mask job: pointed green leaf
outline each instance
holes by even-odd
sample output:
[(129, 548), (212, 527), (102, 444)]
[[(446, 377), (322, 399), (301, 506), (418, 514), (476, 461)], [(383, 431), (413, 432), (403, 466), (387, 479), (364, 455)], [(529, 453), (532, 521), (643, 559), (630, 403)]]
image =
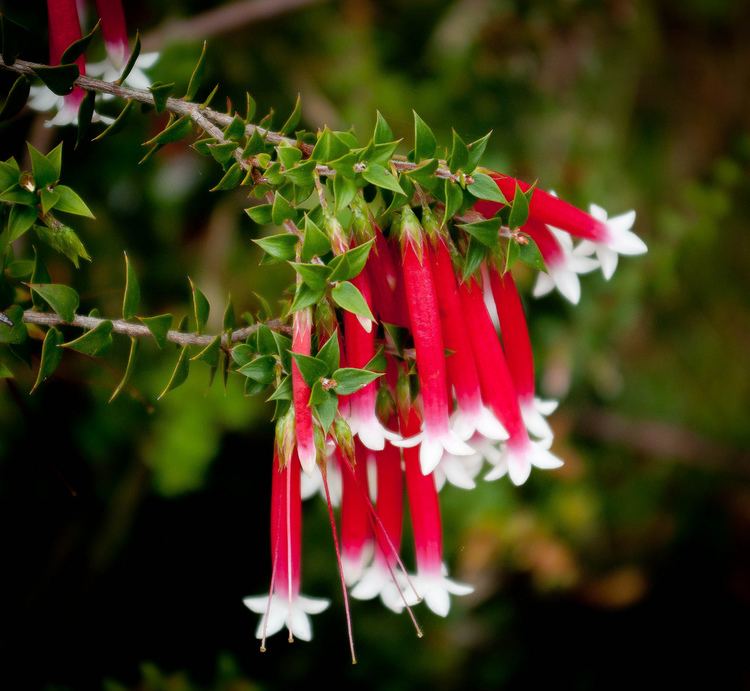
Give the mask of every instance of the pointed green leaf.
[(417, 168), (406, 171), (404, 174), (407, 178), (423, 186), (428, 186), (433, 184), (436, 182), (435, 173), (440, 162), (436, 159), (430, 159), (420, 164)]
[(204, 40), (200, 56), (191, 76), (187, 90), (183, 99), (187, 101), (192, 101), (195, 97), (197, 93), (204, 75), (205, 69), (207, 44)]
[(286, 375), (279, 385), (269, 397), (266, 401), (279, 400), (291, 400), (293, 395), (292, 390), (292, 386), (291, 375)]
[(326, 235), (312, 220), (308, 215), (306, 215), (304, 225), (304, 239), (301, 251), (301, 257), (303, 261), (309, 261), (316, 256), (322, 256), (331, 251), (330, 241)]
[(318, 290), (325, 287), (327, 283), (328, 277), (331, 272), (328, 266), (321, 264), (301, 263), (289, 262), (305, 283), (314, 290)]
[(126, 369), (120, 381), (107, 402), (112, 403), (120, 394), (128, 383), (132, 374), (140, 347), (140, 339), (133, 337), (131, 337), (130, 349)]
[(173, 121), (153, 138), (143, 143), (143, 146), (165, 145), (165, 144), (178, 141), (189, 135), (192, 129), (191, 119), (187, 116), (183, 116)]
[(30, 91), (30, 82), (24, 75), (20, 75), (16, 80), (7, 95), (0, 111), (0, 121), (10, 119), (20, 112), (27, 103)]
[(336, 214), (342, 209), (348, 206), (354, 198), (357, 192), (357, 187), (353, 179), (342, 175), (336, 175), (333, 179), (333, 183), (335, 206), (334, 204)]
[(302, 158), (302, 152), (299, 148), (292, 146), (278, 146), (277, 148), (278, 158), (284, 168), (287, 169), (294, 167)]
[(297, 236), (287, 233), (255, 239), (252, 241), (257, 244), (270, 256), (283, 261), (289, 261), (295, 259), (295, 250), (297, 242)]
[(384, 373), (387, 365), (386, 357), (385, 356), (384, 349), (381, 345), (374, 356), (365, 364), (363, 369), (370, 371)]
[(414, 121), (415, 140), (414, 159), (417, 163), (425, 159), (430, 159), (434, 157), (437, 147), (437, 141), (432, 131), (428, 126), (415, 111), (413, 111)]
[(115, 83), (119, 85), (123, 84), (129, 75), (136, 63), (141, 51), (141, 43), (139, 31), (137, 31), (136, 34), (133, 49), (123, 70)]
[(393, 132), (387, 122), (379, 111), (376, 112), (376, 122), (373, 134), (373, 143), (377, 145), (383, 143), (391, 142), (394, 138)]
[(190, 361), (188, 357), (188, 346), (183, 346), (180, 350), (179, 356), (171, 376), (166, 386), (156, 399), (161, 400), (168, 392), (178, 387), (185, 382), (188, 376), (189, 372)]
[(39, 387), (42, 382), (49, 378), (57, 368), (63, 356), (63, 352), (60, 347), (64, 341), (63, 336), (60, 331), (52, 326), (46, 333), (42, 347), (40, 363), (35, 382), (31, 390), (31, 394)]
[(337, 385), (334, 389), (337, 394), (344, 395), (349, 395), (358, 391), (368, 384), (380, 377), (383, 373), (374, 373), (363, 369), (351, 368), (342, 368), (334, 371), (332, 378), (336, 381)]
[(467, 188), (470, 193), (479, 199), (487, 200), (503, 204), (507, 203), (506, 199), (493, 179), (488, 175), (481, 173), (474, 173), (472, 177), (474, 181)]
[(483, 156), (488, 142), (493, 132), (489, 132), (481, 138), (474, 141), (468, 145), (469, 152), (468, 161), (465, 168), (466, 174), (472, 174)]
[(94, 111), (96, 93), (93, 91), (87, 91), (79, 107), (78, 114), (78, 123), (76, 137), (75, 150), (85, 141), (90, 127)]
[(525, 244), (517, 243), (519, 247), (519, 259), (524, 263), (534, 269), (540, 271), (547, 271), (546, 265), (539, 249), (534, 239), (526, 235), (523, 235), (527, 242)]
[(281, 361), (283, 367), (285, 371), (291, 371), (291, 352), (292, 342), (290, 338), (276, 331), (271, 331), (271, 333), (276, 345), (277, 353)]
[(295, 218), (295, 210), (287, 200), (277, 191), (274, 193), (274, 200), (272, 208), (272, 220), (275, 225), (281, 225), (286, 220)]
[(39, 151), (29, 143), (27, 143), (28, 150), (30, 155), (34, 180), (38, 188), (45, 187), (54, 183), (59, 179), (60, 170), (53, 161)]
[(300, 187), (306, 187), (314, 184), (315, 161), (307, 160), (283, 171), (283, 177)]
[(311, 396), (318, 396), (320, 400), (314, 406), (314, 413), (320, 424), (324, 434), (328, 432), (335, 417), (338, 407), (338, 398), (334, 392), (330, 391), (326, 391), (322, 388), (322, 384), (319, 382), (312, 388), (319, 387), (311, 392)]
[(60, 59), (60, 64), (65, 64), (74, 63), (78, 58), (84, 54), (94, 36), (100, 27), (101, 19), (100, 19), (89, 33), (69, 45), (63, 53)]
[(55, 207), (60, 197), (59, 193), (55, 188), (49, 187), (43, 187), (40, 192), (41, 206), (43, 215), (45, 215)]
[(18, 183), (20, 172), (15, 159), (11, 158), (8, 161), (0, 162), (0, 191), (3, 191)]
[(7, 308), (4, 313), (7, 319), (12, 322), (12, 327), (4, 321), (0, 321), (0, 344), (13, 344), (15, 345), (23, 343), (27, 338), (27, 330), (23, 320), (23, 309), (18, 305), (14, 304)]
[(244, 136), (245, 130), (245, 121), (238, 115), (236, 113), (229, 125), (225, 128), (224, 133), (225, 139), (232, 140), (236, 142)]
[(319, 350), (316, 356), (319, 360), (325, 363), (326, 367), (326, 373), (329, 374), (340, 367), (340, 353), (338, 331), (335, 331), (326, 342)]
[(128, 100), (125, 105), (116, 118), (113, 123), (92, 139), (93, 142), (100, 141), (106, 137), (116, 134), (125, 127), (130, 112), (134, 106), (135, 101)]
[(403, 190), (395, 176), (382, 166), (376, 163), (370, 163), (362, 174), (364, 179), (377, 187), (383, 188), (400, 194), (404, 194)]
[(0, 193), (0, 201), (5, 202), (30, 206), (35, 206), (37, 201), (37, 196), (32, 192), (23, 188), (18, 185), (13, 185)]
[(66, 322), (72, 322), (75, 316), (75, 312), (79, 305), (79, 297), (76, 291), (72, 288), (66, 285), (60, 284), (36, 284), (32, 283), (28, 284), (32, 291), (38, 295)]
[(7, 228), (8, 232), (7, 242), (11, 243), (23, 235), (35, 222), (38, 214), (36, 207), (31, 206), (13, 205), (10, 211)]
[(94, 329), (87, 331), (77, 338), (71, 341), (62, 344), (62, 347), (72, 349), (85, 355), (94, 356), (102, 352), (111, 346), (112, 342), (112, 322), (108, 320), (100, 322)]
[(270, 385), (273, 381), (275, 373), (276, 361), (275, 357), (268, 355), (260, 356), (243, 365), (238, 369), (238, 373), (259, 383), (264, 387)]
[(245, 343), (241, 343), (234, 346), (230, 351), (232, 359), (239, 368), (249, 363), (254, 357), (256, 353), (255, 349), (250, 345)]
[(508, 223), (510, 229), (513, 230), (518, 228), (525, 224), (528, 217), (529, 209), (529, 201), (517, 183)]
[(231, 160), (238, 144), (234, 142), (216, 143), (213, 139), (208, 141), (210, 142), (206, 148), (207, 152), (219, 163), (223, 166)]
[(283, 135), (287, 135), (293, 132), (299, 123), (301, 116), (301, 96), (298, 94), (292, 113), (289, 116), (286, 121), (278, 131)]
[(256, 223), (260, 225), (268, 225), (272, 223), (272, 204), (263, 204), (250, 207), (244, 210), (250, 218)]
[(371, 248), (374, 242), (374, 238), (360, 245), (337, 256), (330, 262), (329, 266), (331, 270), (328, 280), (332, 282), (349, 280), (359, 275), (364, 268)]
[(172, 82), (168, 83), (159, 82), (155, 82), (148, 87), (154, 99), (154, 105), (157, 113), (161, 113), (165, 111), (168, 99), (176, 84)]
[(297, 287), (294, 299), (290, 307), (290, 312), (295, 312), (300, 310), (317, 304), (323, 298), (325, 291), (324, 287), (316, 289), (312, 288), (303, 282)]
[(210, 189), (211, 192), (225, 190), (230, 190), (236, 188), (241, 182), (243, 175), (243, 170), (238, 162), (235, 162), (226, 172), (219, 182), (214, 187)]
[(255, 113), (256, 113), (257, 105), (254, 99), (249, 92), (246, 92), (246, 114), (245, 121), (249, 123), (253, 120)]
[(234, 330), (236, 326), (236, 322), (233, 303), (232, 298), (230, 293), (227, 298), (227, 302), (223, 316), (223, 327), (224, 331), (230, 331)]
[(501, 218), (493, 218), (469, 224), (462, 224), (458, 226), (485, 246), (491, 248), (496, 246), (499, 241), (499, 233), (501, 222)]
[(467, 248), (462, 274), (462, 280), (466, 281), (477, 272), (488, 253), (487, 247), (480, 242), (476, 238), (471, 237)]
[(59, 224), (52, 228), (36, 224), (34, 230), (39, 238), (53, 249), (63, 254), (78, 268), (80, 258), (90, 261), (91, 258), (82, 242), (73, 229), (67, 226)]
[(124, 253), (125, 260), (126, 278), (125, 286), (122, 309), (122, 315), (125, 320), (133, 319), (137, 314), (140, 303), (140, 289), (138, 279), (127, 254), (128, 253)]
[(327, 162), (338, 158), (349, 152), (350, 147), (338, 136), (326, 127), (323, 132), (319, 134), (318, 139), (312, 152), (310, 158), (315, 161), (322, 162)]
[(278, 348), (272, 330), (265, 325), (261, 325), (257, 333), (257, 351), (262, 355), (279, 355)]
[(256, 128), (249, 139), (243, 151), (243, 158), (248, 158), (264, 151), (266, 145), (263, 137), (257, 128)]
[(32, 70), (53, 93), (63, 96), (71, 93), (73, 89), (75, 81), (79, 76), (79, 67), (75, 64), (69, 64), (51, 67), (47, 66), (37, 66)]
[(168, 341), (167, 336), (173, 322), (173, 315), (169, 314), (164, 314), (150, 317), (137, 317), (148, 329), (156, 342), (159, 349), (163, 349), (166, 345)]
[(463, 192), (460, 186), (447, 178), (444, 183), (445, 205), (445, 209), (442, 224), (445, 225), (461, 208), (463, 204)]
[(59, 194), (59, 198), (55, 206), (56, 211), (82, 216), (93, 219), (95, 218), (93, 214), (89, 208), (77, 193), (72, 189), (65, 185), (57, 185), (54, 189)]
[(293, 352), (291, 354), (297, 367), (308, 386), (312, 386), (317, 381), (328, 374), (327, 363), (315, 357)]
[(190, 278), (189, 278), (192, 294), (192, 300), (196, 327), (196, 331), (199, 335), (203, 330), (209, 317), (210, 307), (209, 302), (203, 293), (198, 289)]
[(452, 132), (452, 148), (451, 153), (447, 161), (448, 165), (452, 171), (463, 170), (467, 165), (469, 161), (469, 151), (466, 145), (454, 129)]
[(200, 361), (207, 363), (211, 367), (217, 367), (219, 362), (219, 358), (221, 350), (221, 337), (217, 334), (200, 352), (191, 358), (191, 362)]
[(343, 309), (374, 322), (374, 318), (364, 298), (358, 289), (351, 282), (345, 281), (336, 285), (332, 290), (331, 295), (336, 304)]

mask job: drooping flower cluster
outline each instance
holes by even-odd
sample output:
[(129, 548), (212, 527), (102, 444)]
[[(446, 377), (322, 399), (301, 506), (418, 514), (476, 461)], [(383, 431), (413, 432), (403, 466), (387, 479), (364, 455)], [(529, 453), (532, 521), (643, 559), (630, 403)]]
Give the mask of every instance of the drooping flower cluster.
[[(634, 212), (610, 219), (596, 206), (589, 215), (555, 196), (504, 175), (491, 175), (507, 199), (525, 192), (528, 211), (517, 230), (500, 223), (488, 227), (483, 219), (499, 218), (505, 205), (481, 199), (467, 217), (473, 234), (492, 227), (508, 241), (503, 249), (488, 252), (473, 266), (463, 226), (438, 221), (443, 208), (422, 198), (421, 208), (400, 207), (387, 230), (376, 225), (364, 201), (353, 200), (351, 227), (348, 233), (326, 208), (323, 224), (336, 257), (326, 270), (329, 280), (348, 277), (340, 269), (347, 261), (358, 299), (344, 300), (343, 291), (331, 306), (325, 297), (316, 307), (294, 305), (290, 406), (278, 420), (272, 503), (272, 581), (270, 597), (246, 599), (247, 607), (262, 615), (257, 632), (262, 639), (286, 625), (290, 635), (308, 639), (311, 632), (307, 614), (323, 610), (325, 603), (300, 596), (300, 485), (305, 498), (321, 493), (327, 502), (344, 592), (359, 600), (378, 598), (394, 612), (410, 611), (421, 600), (437, 615), (448, 615), (451, 595), (470, 594), (472, 587), (450, 579), (444, 562), (438, 493), (446, 482), (470, 490), (487, 462), (486, 481), (508, 477), (515, 486), (526, 482), (533, 468), (555, 469), (564, 463), (551, 450), (554, 433), (547, 419), (557, 403), (537, 396), (534, 360), (524, 306), (508, 261), (515, 244), (534, 243), (545, 263), (533, 292), (540, 296), (555, 287), (573, 304), (581, 297), (578, 275), (600, 267), (609, 279), (620, 254), (641, 254), (647, 247), (631, 230)], [(404, 496), (408, 499), (416, 572), (409, 574), (401, 558)], [(299, 264), (298, 273), (315, 275), (316, 263)], [(583, 238), (575, 247), (573, 237)]]
[[(96, 9), (100, 20), (107, 56), (101, 61), (87, 64), (83, 55), (78, 56), (75, 61), (81, 75), (87, 74), (108, 81), (114, 81), (119, 78), (131, 53), (124, 13), (121, 0), (96, 0)], [(49, 31), (49, 64), (59, 65), (67, 48), (82, 38), (81, 23), (79, 16), (77, 0), (47, 0)], [(77, 86), (66, 96), (58, 96), (45, 85), (31, 86), (29, 107), (42, 112), (55, 112), (54, 116), (46, 122), (47, 126), (63, 126), (77, 123), (78, 113), (85, 91)], [(159, 58), (157, 52), (139, 54), (124, 82), (128, 86), (144, 89), (149, 87), (151, 83), (144, 71), (153, 66)], [(95, 113), (95, 119), (111, 123), (112, 119)]]

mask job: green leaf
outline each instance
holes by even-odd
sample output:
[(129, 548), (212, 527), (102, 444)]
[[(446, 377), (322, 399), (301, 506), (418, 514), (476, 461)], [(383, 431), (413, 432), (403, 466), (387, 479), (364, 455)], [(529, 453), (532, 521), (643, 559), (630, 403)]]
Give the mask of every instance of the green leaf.
[(283, 171), (283, 176), (294, 184), (300, 187), (310, 186), (314, 184), (315, 161), (307, 160), (293, 167)]
[(46, 333), (42, 347), (40, 363), (35, 382), (31, 390), (31, 394), (47, 379), (52, 375), (59, 365), (63, 356), (63, 352), (60, 347), (64, 340), (61, 332), (52, 326)]
[(75, 147), (76, 149), (83, 143), (87, 136), (91, 123), (94, 111), (96, 93), (93, 91), (87, 91), (79, 107), (78, 116), (78, 122)]
[(206, 363), (211, 367), (217, 367), (219, 362), (219, 358), (221, 350), (221, 335), (216, 335), (200, 352), (191, 358), (191, 361), (201, 361)]
[(437, 141), (432, 131), (428, 126), (414, 110), (413, 110), (415, 139), (414, 160), (418, 163), (424, 159), (430, 159), (434, 157), (437, 147)]
[(219, 84), (217, 83), (206, 98), (201, 105), (202, 108), (207, 108), (211, 104), (219, 89)]
[(107, 402), (112, 403), (120, 394), (124, 389), (131, 377), (140, 347), (140, 339), (133, 337), (131, 337), (130, 349), (126, 369), (120, 381)]
[(27, 332), (26, 327), (23, 321), (23, 310), (20, 305), (14, 304), (7, 308), (4, 313), (7, 318), (14, 324), (11, 326), (0, 320), (0, 344), (12, 344), (16, 345), (24, 342), (27, 338)]
[(256, 358), (249, 362), (244, 364), (238, 369), (238, 373), (259, 383), (264, 387), (270, 385), (273, 381), (275, 373), (276, 363), (276, 358), (270, 355), (264, 355)]
[(321, 378), (327, 375), (329, 371), (325, 362), (315, 357), (293, 352), (290, 353), (303, 378), (310, 387)]
[(36, 207), (18, 205), (14, 205), (10, 211), (7, 228), (8, 228), (8, 243), (11, 243), (23, 235), (35, 222), (38, 214)]
[(486, 257), (488, 252), (486, 246), (473, 237), (470, 237), (464, 261), (462, 276), (462, 280), (465, 281), (475, 274)]
[(317, 304), (323, 297), (325, 293), (325, 288), (314, 289), (304, 283), (297, 286), (294, 299), (290, 308), (290, 312), (295, 312), (300, 310)]
[(327, 285), (328, 277), (331, 272), (330, 268), (322, 264), (300, 263), (290, 262), (290, 264), (300, 276), (304, 283), (314, 290), (319, 290)]
[(481, 138), (476, 140), (468, 145), (469, 152), (468, 161), (465, 168), (465, 172), (469, 174), (473, 173), (485, 151), (488, 142), (493, 132), (489, 132)]
[(136, 31), (133, 50), (132, 51), (125, 66), (118, 79), (115, 83), (119, 85), (123, 84), (129, 75), (136, 63), (141, 51), (141, 43), (139, 31)]
[(44, 216), (55, 207), (59, 199), (59, 194), (55, 188), (51, 187), (46, 187), (41, 189), (40, 194), (42, 212)]
[(383, 166), (376, 163), (370, 163), (362, 174), (364, 179), (377, 187), (383, 188), (400, 194), (404, 194), (403, 190), (394, 175), (384, 168)]
[(524, 238), (527, 240), (526, 244), (518, 243), (519, 249), (519, 254), (518, 258), (524, 263), (534, 269), (541, 271), (547, 271), (546, 265), (539, 249), (535, 241), (529, 236), (524, 234)]
[(3, 191), (18, 183), (20, 172), (14, 158), (10, 158), (4, 162), (0, 162), (0, 191)]
[(493, 218), (468, 224), (462, 224), (458, 226), (482, 244), (490, 248), (495, 247), (499, 241), (499, 231), (501, 224), (501, 218)]
[(79, 304), (79, 297), (76, 291), (72, 288), (66, 285), (60, 284), (44, 284), (30, 283), (28, 285), (32, 291), (42, 298), (65, 322), (72, 322)]
[(157, 113), (161, 113), (165, 111), (168, 99), (172, 92), (175, 86), (175, 83), (153, 82), (148, 88), (154, 99), (154, 105)]
[(446, 178), (444, 184), (445, 208), (442, 225), (445, 225), (460, 209), (463, 203), (463, 192), (460, 186), (456, 183)]
[(24, 75), (20, 75), (16, 80), (10, 90), (0, 110), (0, 121), (10, 119), (20, 112), (27, 103), (30, 91), (30, 82)]
[(340, 361), (340, 353), (338, 331), (334, 332), (319, 350), (316, 356), (319, 360), (325, 363), (327, 373), (331, 373), (339, 367)]
[(284, 168), (287, 169), (294, 167), (302, 158), (302, 152), (299, 148), (292, 146), (278, 146), (277, 148), (278, 158)]
[(363, 369), (376, 372), (384, 373), (386, 369), (387, 363), (383, 347), (381, 346), (373, 357), (365, 364)]
[[(34, 266), (31, 277), (31, 283), (46, 284), (52, 281), (45, 265), (41, 259), (35, 247), (34, 248)], [(35, 309), (42, 310), (46, 308), (46, 304), (41, 297), (32, 291), (32, 302)]]
[(167, 337), (173, 322), (173, 315), (169, 314), (164, 314), (150, 317), (138, 317), (139, 320), (146, 326), (156, 342), (159, 349), (163, 349), (168, 342)]
[[(321, 392), (320, 397), (322, 400), (314, 405), (314, 411), (324, 433), (327, 433), (332, 424), (338, 409), (338, 397), (331, 391), (326, 391), (322, 389), (322, 385), (319, 381), (315, 387), (319, 387)], [(313, 391), (310, 396), (318, 394), (318, 391)]]
[(334, 371), (332, 377), (336, 382), (335, 393), (342, 395), (349, 395), (358, 391), (371, 382), (380, 377), (383, 373), (374, 373), (363, 369), (351, 368), (342, 368)]
[(300, 121), (301, 115), (301, 97), (298, 93), (293, 111), (279, 130), (282, 135), (287, 135), (294, 131)]
[(371, 248), (374, 242), (374, 238), (360, 245), (337, 256), (330, 262), (329, 266), (331, 270), (329, 280), (332, 282), (349, 280), (359, 275), (364, 268)]
[(4, 362), (0, 361), (0, 379), (13, 379), (14, 375), (12, 371)]
[(143, 143), (143, 146), (153, 146), (157, 145), (161, 146), (173, 142), (179, 141), (190, 134), (192, 127), (190, 116), (183, 116), (173, 121), (153, 138)]
[(69, 64), (51, 67), (47, 66), (37, 66), (32, 70), (53, 93), (63, 96), (71, 93), (73, 89), (75, 81), (79, 76), (79, 67), (75, 64)]
[(28, 149), (30, 156), (34, 180), (38, 188), (43, 188), (58, 181), (60, 173), (60, 168), (55, 162), (40, 152), (28, 142), (27, 144)]
[(346, 144), (335, 134), (330, 129), (325, 128), (323, 132), (319, 134), (318, 139), (312, 152), (310, 158), (315, 161), (324, 162), (330, 161), (338, 158), (349, 152), (350, 147)]
[(168, 392), (177, 388), (187, 379), (189, 372), (190, 361), (188, 357), (188, 346), (183, 346), (180, 350), (179, 356), (171, 376), (166, 386), (156, 399), (161, 400)]
[(272, 209), (272, 220), (275, 225), (281, 225), (286, 219), (295, 219), (295, 211), (291, 204), (277, 191), (274, 193), (274, 199)]
[(227, 298), (227, 302), (223, 316), (223, 320), (222, 322), (224, 331), (230, 331), (234, 330), (236, 326), (236, 322), (233, 303), (232, 298), (230, 293)]
[(488, 175), (481, 173), (474, 173), (472, 177), (474, 181), (467, 188), (470, 193), (476, 198), (495, 202), (505, 205), (507, 201), (494, 180)]
[(467, 165), (469, 161), (469, 151), (466, 145), (456, 131), (452, 129), (452, 148), (451, 153), (447, 160), (448, 165), (452, 171), (456, 171), (464, 169)]
[(416, 168), (405, 172), (404, 174), (407, 178), (424, 186), (428, 186), (433, 184), (436, 182), (435, 173), (440, 162), (436, 159), (430, 159), (422, 163)]
[(89, 33), (69, 45), (63, 53), (60, 59), (60, 64), (65, 64), (74, 63), (78, 58), (84, 54), (94, 36), (100, 27), (101, 19), (100, 19)]
[(276, 339), (274, 337), (274, 333), (271, 329), (264, 325), (261, 325), (256, 335), (257, 339), (257, 350), (262, 355), (280, 355), (277, 345)]
[(77, 193), (71, 188), (65, 185), (57, 185), (54, 189), (59, 194), (59, 198), (55, 206), (56, 211), (82, 216), (89, 218), (94, 219), (95, 217), (89, 208)]
[(52, 228), (38, 224), (34, 226), (34, 230), (39, 238), (57, 252), (64, 254), (78, 269), (80, 257), (90, 262), (91, 258), (81, 240), (72, 228), (64, 225), (56, 225)]
[(283, 261), (292, 261), (295, 257), (295, 250), (297, 242), (297, 236), (288, 233), (285, 233), (252, 240), (259, 246), (270, 256)]
[(225, 190), (230, 190), (236, 188), (241, 182), (243, 175), (243, 170), (239, 163), (235, 162), (226, 172), (219, 182), (214, 187), (210, 189), (211, 192)]
[(248, 158), (264, 151), (266, 145), (263, 137), (257, 128), (256, 128), (247, 143), (243, 151), (243, 158)]
[(529, 211), (529, 203), (528, 199), (516, 182), (516, 186), (508, 223), (511, 230), (519, 228), (526, 223)]
[(25, 37), (26, 32), (21, 25), (11, 20), (6, 14), (0, 12), (0, 20), (2, 40), (2, 52), (3, 62), (7, 65), (12, 65), (15, 61), (19, 54), (21, 45)]
[(309, 261), (316, 256), (322, 256), (331, 251), (331, 247), (330, 242), (327, 236), (312, 220), (307, 214), (304, 223), (304, 239), (301, 251), (301, 257), (303, 261)]
[(34, 266), (34, 260), (26, 259), (19, 259), (11, 262), (6, 269), (10, 277), (17, 280), (29, 277), (33, 270)]
[(268, 225), (272, 223), (272, 204), (263, 204), (261, 205), (253, 206), (245, 209), (246, 214), (256, 223), (260, 225)]
[(293, 394), (291, 376), (287, 375), (282, 380), (279, 385), (269, 397), (266, 401), (279, 400), (292, 400)]
[(37, 201), (37, 196), (32, 192), (23, 188), (19, 185), (13, 185), (0, 193), (0, 201), (29, 206), (35, 206)]
[(216, 143), (212, 141), (206, 148), (208, 153), (219, 163), (223, 166), (230, 161), (237, 147), (237, 143), (235, 142)]
[(189, 278), (192, 294), (192, 300), (197, 333), (200, 334), (204, 328), (208, 319), (210, 310), (210, 306), (208, 301), (204, 294), (198, 289), (190, 278)]
[(343, 309), (374, 322), (374, 318), (364, 298), (358, 289), (351, 282), (345, 281), (336, 285), (332, 290), (331, 295), (334, 301)]
[(335, 202), (334, 207), (336, 213), (349, 205), (354, 198), (357, 192), (357, 187), (353, 179), (342, 175), (336, 175), (333, 179), (334, 198)]
[(246, 114), (245, 121), (249, 123), (253, 120), (255, 113), (256, 113), (257, 105), (254, 99), (249, 92), (246, 92)]
[(137, 314), (140, 303), (140, 289), (138, 279), (127, 254), (128, 253), (124, 253), (126, 278), (122, 309), (122, 315), (125, 320), (133, 319)]
[(241, 343), (234, 346), (230, 351), (232, 359), (239, 368), (251, 362), (256, 353), (255, 349), (250, 345), (246, 343)]
[(85, 355), (94, 356), (102, 352), (111, 346), (112, 342), (112, 322), (108, 320), (100, 323), (93, 329), (87, 331), (77, 338), (69, 342), (62, 344), (62, 347), (72, 349)]
[(291, 352), (292, 342), (290, 338), (276, 331), (271, 331), (272, 336), (276, 345), (276, 350), (285, 371), (291, 371)]
[(106, 137), (116, 134), (125, 127), (130, 112), (134, 106), (135, 101), (129, 100), (120, 112), (112, 124), (111, 124), (94, 138), (93, 138), (92, 142), (100, 141)]
[(227, 140), (232, 140), (236, 142), (244, 136), (245, 130), (245, 121), (238, 115), (236, 113), (229, 125), (224, 129), (224, 135)]
[(205, 71), (206, 53), (207, 44), (204, 40), (200, 56), (191, 76), (187, 90), (184, 97), (184, 100), (191, 101), (195, 98)]
[(394, 138), (393, 132), (387, 122), (379, 111), (376, 112), (376, 122), (373, 134), (373, 142), (375, 145), (383, 143), (390, 143)]

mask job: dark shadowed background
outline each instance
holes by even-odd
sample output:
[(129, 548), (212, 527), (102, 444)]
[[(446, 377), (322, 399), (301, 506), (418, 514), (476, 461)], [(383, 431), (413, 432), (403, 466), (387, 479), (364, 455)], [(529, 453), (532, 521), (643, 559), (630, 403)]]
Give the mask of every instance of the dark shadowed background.
[[(534, 474), (526, 487), (484, 482), (473, 493), (451, 488), (442, 493), (447, 554), (457, 577), (475, 584), (476, 594), (456, 602), (447, 621), (417, 609), (426, 637), (417, 641), (408, 622), (371, 603), (354, 602), (352, 613), (360, 663), (350, 666), (333, 552), (322, 503), (306, 506), (303, 591), (334, 600), (331, 609), (314, 619), (315, 640), (290, 646), (278, 635), (263, 656), (253, 636), (257, 618), (241, 605), (242, 596), (264, 592), (269, 576), (267, 521), (272, 435), (266, 404), (242, 396), (240, 381), (208, 387), (208, 368), (195, 367), (184, 387), (155, 404), (175, 359), (147, 343), (129, 395), (106, 404), (127, 357), (123, 339), (104, 360), (69, 354), (51, 381), (29, 397), (33, 370), (0, 385), (0, 516), (4, 586), (0, 600), (0, 686), (11, 689), (222, 689), (234, 691), (342, 681), (362, 689), (565, 688), (631, 688), (702, 683), (720, 689), (750, 688), (746, 632), (750, 591), (750, 463), (747, 415), (750, 410), (750, 241), (750, 4), (737, 0), (643, 0), (335, 2), (261, 2), (270, 16), (241, 16), (248, 3), (239, 1), (229, 31), (205, 20), (214, 3), (136, 0), (127, 4), (128, 24), (163, 54), (151, 78), (185, 84), (205, 38), (209, 41), (205, 94), (219, 81), (221, 98), (243, 105), (246, 89), (282, 123), (300, 92), (305, 126), (353, 127), (365, 138), (379, 108), (397, 135), (410, 138), (412, 107), (447, 141), (453, 126), (469, 141), (494, 130), (485, 164), (556, 189), (582, 207), (594, 200), (614, 213), (638, 209), (637, 231), (650, 246), (646, 257), (624, 258), (610, 283), (597, 274), (582, 278), (583, 298), (575, 309), (556, 296), (528, 302), (542, 393), (563, 400), (553, 419), (556, 452), (567, 460), (561, 471)], [(239, 312), (259, 309), (255, 291), (273, 302), (292, 271), (260, 269), (243, 193), (208, 193), (218, 169), (182, 145), (170, 146), (140, 167), (141, 143), (158, 130), (154, 117), (136, 114), (122, 135), (72, 151), (75, 131), (43, 129), (44, 117), (28, 112), (0, 128), (0, 155), (23, 158), (25, 138), (44, 151), (64, 139), (63, 180), (75, 184), (98, 218), (77, 225), (95, 262), (75, 273), (63, 258), (46, 256), (53, 278), (74, 281), (84, 308), (115, 316), (121, 302), (123, 249), (133, 258), (149, 313), (188, 313), (189, 274), (210, 299), (216, 329), (229, 291)], [(22, 57), (46, 61), (45, 4), (35, 0), (1, 5), (36, 34)], [(528, 295), (532, 276), (520, 276)]]

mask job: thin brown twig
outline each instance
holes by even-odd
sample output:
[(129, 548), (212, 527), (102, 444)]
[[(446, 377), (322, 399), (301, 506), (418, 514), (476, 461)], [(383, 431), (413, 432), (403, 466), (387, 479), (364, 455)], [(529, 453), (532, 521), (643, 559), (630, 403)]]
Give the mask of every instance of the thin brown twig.
[[(137, 89), (80, 75), (75, 81), (76, 85), (88, 91), (103, 93), (149, 105), (154, 105), (153, 95), (147, 90)], [(226, 127), (232, 122), (233, 116), (203, 106), (197, 103), (182, 100), (177, 98), (169, 97), (165, 105), (166, 110), (177, 115), (190, 117), (195, 121), (193, 113), (198, 112), (208, 121), (219, 127)], [(268, 142), (274, 145), (285, 145), (299, 148), (307, 158), (311, 155), (314, 147), (308, 144), (254, 124), (246, 124), (245, 133), (250, 137), (256, 131)], [(50, 66), (18, 59), (10, 66), (0, 59), (0, 67), (31, 77), (35, 76), (34, 69)], [(471, 177), (453, 173), (445, 162), (441, 161), (433, 174), (438, 178), (451, 180), (458, 183), (463, 179), (466, 184), (474, 182)], [(407, 172), (417, 168), (418, 164), (408, 161), (404, 156), (394, 156), (389, 163), (396, 172)], [(316, 173), (329, 177), (335, 176), (335, 170), (325, 165), (321, 164), (316, 166)]]
[[(23, 315), (23, 322), (39, 325), (50, 326), (71, 326), (88, 330), (94, 329), (102, 323), (111, 320), (113, 333), (136, 337), (150, 337), (151, 333), (147, 326), (119, 319), (112, 320), (80, 315), (76, 315), (72, 321), (67, 321), (55, 313), (26, 310)], [(253, 324), (221, 335), (221, 343), (224, 348), (244, 340), (264, 325), (273, 330), (290, 333), (290, 328), (277, 318), (266, 322)], [(169, 330), (167, 334), (167, 340), (181, 346), (207, 346), (216, 338), (216, 334), (200, 334)]]

